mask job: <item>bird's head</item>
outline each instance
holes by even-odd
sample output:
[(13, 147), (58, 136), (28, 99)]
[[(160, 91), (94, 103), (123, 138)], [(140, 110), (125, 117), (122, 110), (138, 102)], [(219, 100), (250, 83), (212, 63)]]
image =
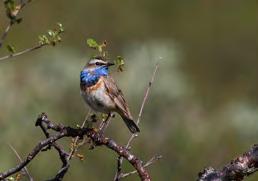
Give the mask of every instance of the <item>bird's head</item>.
[(115, 63), (111, 63), (103, 60), (103, 58), (97, 57), (93, 58), (86, 64), (86, 65), (81, 72), (80, 76), (81, 80), (81, 83), (88, 85), (92, 85), (96, 83), (102, 75), (103, 76), (107, 76), (109, 73), (109, 69), (108, 71), (109, 66), (115, 65), (113, 64)]
[(89, 61), (85, 67), (86, 68), (89, 70), (102, 69), (107, 69), (108, 71), (108, 67), (113, 65), (115, 64), (104, 60), (103, 59), (102, 57), (96, 57), (94, 58), (93, 58)]

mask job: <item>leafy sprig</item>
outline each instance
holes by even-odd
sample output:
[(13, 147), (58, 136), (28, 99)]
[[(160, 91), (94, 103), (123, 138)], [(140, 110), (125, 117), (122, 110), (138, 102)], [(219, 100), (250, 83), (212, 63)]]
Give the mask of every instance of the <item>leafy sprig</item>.
[(122, 72), (124, 69), (125, 62), (123, 57), (119, 56), (118, 55), (115, 61), (115, 65), (117, 66), (117, 71)]
[(17, 15), (21, 8), (22, 8), (22, 4), (16, 4), (15, 0), (4, 0), (4, 5), (6, 10), (6, 14), (9, 19), (10, 19), (12, 23), (20, 23), (22, 20), (22, 18), (17, 18)]
[(48, 30), (46, 34), (39, 35), (39, 39), (38, 44), (30, 48), (28, 48), (24, 50), (17, 52), (16, 53), (16, 49), (14, 45), (8, 44), (6, 47), (10, 54), (2, 57), (0, 57), (0, 61), (13, 57), (19, 56), (24, 54), (38, 49), (44, 47), (42, 46), (46, 46), (50, 45), (54, 46), (62, 40), (61, 33), (65, 32), (64, 31), (63, 25), (61, 23), (57, 23), (57, 28), (56, 28), (52, 30)]
[[(87, 44), (89, 48), (93, 49), (98, 51), (98, 54), (93, 56), (93, 57), (97, 57), (101, 56), (104, 60), (108, 59), (108, 51), (105, 50), (105, 49), (107, 46), (107, 41), (103, 41), (102, 43), (98, 43), (95, 39), (91, 38), (88, 38), (87, 40)], [(116, 64), (117, 70), (118, 72), (122, 72), (124, 69), (125, 62), (123, 57), (121, 56), (117, 56), (115, 60), (114, 61), (115, 66)]]
[(50, 45), (54, 46), (58, 43), (61, 42), (62, 39), (60, 35), (64, 32), (64, 28), (62, 24), (61, 23), (57, 23), (57, 28), (56, 28), (52, 30), (48, 30), (47, 33), (48, 34), (39, 35), (39, 44), (42, 45)]
[(106, 58), (107, 54), (107, 51), (103, 50), (107, 47), (107, 42), (105, 41), (101, 42), (103, 43), (98, 43), (95, 39), (91, 38), (89, 38), (88, 40), (87, 38), (87, 43), (88, 47), (98, 51), (99, 54), (104, 58)]
[(14, 46), (15, 45), (8, 44), (6, 47), (8, 51), (12, 54), (16, 52), (16, 50)]

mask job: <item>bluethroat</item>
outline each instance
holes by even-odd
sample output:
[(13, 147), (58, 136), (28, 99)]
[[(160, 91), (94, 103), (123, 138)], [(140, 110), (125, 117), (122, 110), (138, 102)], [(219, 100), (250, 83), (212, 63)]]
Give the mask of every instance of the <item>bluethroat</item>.
[(109, 67), (115, 64), (105, 61), (104, 61), (103, 57), (95, 57), (90, 60), (86, 65), (81, 72), (80, 77), (80, 84), (81, 94), (86, 103), (95, 111), (109, 114), (112, 112), (116, 112), (120, 115), (131, 132), (135, 133), (140, 131), (138, 127), (133, 120), (133, 118), (129, 110), (129, 108), (125, 100), (122, 92), (117, 86), (114, 80), (109, 74)]

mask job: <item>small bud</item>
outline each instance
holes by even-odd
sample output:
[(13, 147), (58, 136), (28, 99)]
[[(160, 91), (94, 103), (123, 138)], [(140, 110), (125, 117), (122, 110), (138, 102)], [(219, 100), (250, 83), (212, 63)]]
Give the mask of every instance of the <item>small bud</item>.
[(78, 158), (82, 161), (83, 161), (85, 157), (84, 156), (84, 155), (77, 153), (76, 156)]

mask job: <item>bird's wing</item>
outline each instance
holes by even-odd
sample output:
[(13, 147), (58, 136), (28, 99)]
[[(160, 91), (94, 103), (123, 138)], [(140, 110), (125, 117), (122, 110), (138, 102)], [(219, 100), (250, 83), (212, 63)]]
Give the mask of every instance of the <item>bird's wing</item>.
[(117, 86), (115, 82), (111, 76), (106, 76), (104, 79), (104, 83), (109, 96), (115, 103), (119, 110), (123, 112), (125, 116), (131, 119), (132, 119), (132, 117), (129, 110), (128, 105), (127, 105), (122, 92)]

